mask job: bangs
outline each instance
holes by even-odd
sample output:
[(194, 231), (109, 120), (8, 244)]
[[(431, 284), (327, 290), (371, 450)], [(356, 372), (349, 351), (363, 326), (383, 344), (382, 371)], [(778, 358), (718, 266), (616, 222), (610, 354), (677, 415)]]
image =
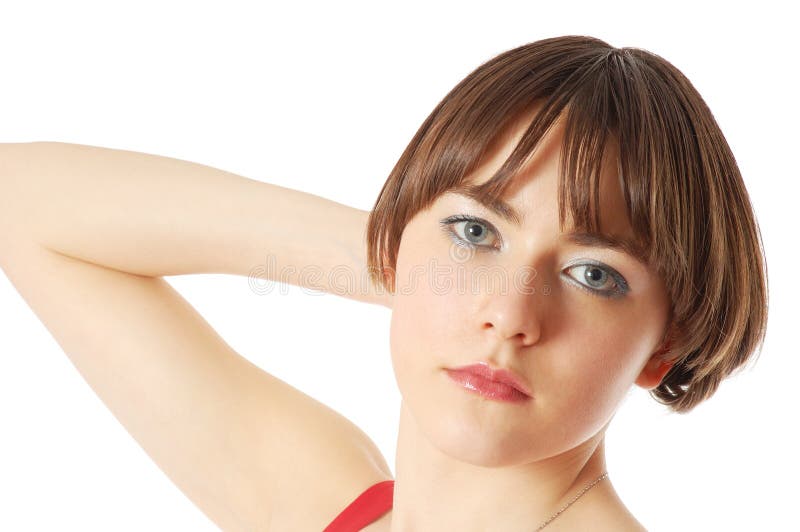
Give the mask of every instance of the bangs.
[[(548, 69), (546, 63), (535, 73), (526, 68), (532, 59), (528, 53), (516, 66), (514, 51), (509, 52), (506, 61), (491, 63), (481, 75), (470, 76), (452, 90), (432, 114), (441, 128), (426, 130), (414, 159), (419, 166), (406, 174), (410, 186), (419, 192), (417, 209), (423, 208), (443, 193), (458, 187), (483, 202), (492, 203), (504, 194), (521, 168), (533, 155), (556, 122), (563, 121), (564, 126), (559, 167), (558, 212), (562, 232), (569, 216), (575, 231), (600, 234), (600, 176), (605, 157), (615, 157), (627, 217), (633, 229), (634, 241), (628, 243), (639, 259), (664, 273), (668, 260), (678, 267), (687, 261), (677, 250), (671, 232), (681, 229), (683, 197), (664, 198), (679, 188), (674, 180), (691, 174), (693, 169), (687, 168), (694, 131), (683, 115), (685, 106), (679, 93), (669, 88), (663, 72), (656, 72), (636, 57), (636, 49), (609, 49), (600, 53), (595, 49), (582, 55), (572, 52), (560, 58), (551, 54), (550, 63), (561, 61), (557, 68)], [(476, 168), (487, 149), (507, 127), (535, 105), (541, 105), (512, 152), (490, 179), (480, 185), (465, 184), (466, 177)], [(662, 226), (671, 224), (672, 231), (662, 231)], [(671, 210), (663, 208), (667, 204), (678, 207)]]

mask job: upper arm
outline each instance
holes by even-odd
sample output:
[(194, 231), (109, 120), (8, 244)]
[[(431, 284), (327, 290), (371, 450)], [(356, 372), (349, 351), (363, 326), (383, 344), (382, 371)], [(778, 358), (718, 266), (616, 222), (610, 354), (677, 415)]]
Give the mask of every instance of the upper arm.
[[(326, 498), (339, 480), (348, 494), (373, 481), (392, 476), (379, 451), (363, 432), (338, 413), (263, 370), (235, 352), (164, 279), (121, 272), (62, 255), (25, 239), (15, 239), (0, 248), (0, 264), (12, 283), (47, 328), (93, 390), (154, 461), (207, 516), (224, 529), (268, 530), (270, 521), (286, 519), (282, 512), (292, 511), (291, 500), (302, 492), (303, 496)], [(316, 484), (319, 478), (332, 480), (329, 484)]]

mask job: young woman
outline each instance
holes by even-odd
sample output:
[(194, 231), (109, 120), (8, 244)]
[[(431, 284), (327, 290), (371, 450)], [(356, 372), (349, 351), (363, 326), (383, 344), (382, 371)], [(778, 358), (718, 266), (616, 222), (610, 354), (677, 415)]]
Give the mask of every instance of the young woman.
[[(393, 169), (370, 212), (189, 162), (134, 152), (60, 143), (6, 144), (1, 150), (0, 266), (95, 391), (167, 475), (224, 530), (596, 530), (644, 530), (615, 492), (605, 461), (604, 434), (626, 392), (636, 384), (676, 412), (685, 413), (713, 395), (721, 381), (746, 362), (762, 342), (766, 323), (766, 268), (757, 224), (732, 153), (707, 106), (688, 80), (667, 61), (645, 50), (613, 47), (595, 38), (572, 36), (541, 40), (507, 51), (480, 66), (449, 92), (424, 122)], [(391, 358), (402, 397), (395, 479), (374, 442), (345, 418), (247, 361), (228, 346), (162, 276), (215, 271), (249, 276), (267, 248), (275, 262), (259, 275), (391, 308)], [(340, 272), (351, 272), (351, 290), (340, 291)]]

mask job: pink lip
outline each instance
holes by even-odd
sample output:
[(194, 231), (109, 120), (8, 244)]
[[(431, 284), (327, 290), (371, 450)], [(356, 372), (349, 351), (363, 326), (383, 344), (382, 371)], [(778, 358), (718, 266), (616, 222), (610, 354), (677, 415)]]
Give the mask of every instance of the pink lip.
[(487, 364), (483, 362), (451, 369), (445, 368), (449, 377), (469, 390), (492, 399), (516, 402), (528, 400), (532, 397), (531, 393), (520, 377), (510, 371), (503, 369), (494, 370)]

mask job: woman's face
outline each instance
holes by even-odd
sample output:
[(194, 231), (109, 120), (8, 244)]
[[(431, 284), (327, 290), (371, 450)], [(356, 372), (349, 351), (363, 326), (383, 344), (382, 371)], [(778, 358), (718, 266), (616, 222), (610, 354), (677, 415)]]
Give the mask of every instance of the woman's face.
[[(557, 123), (503, 198), (523, 217), (519, 226), (463, 195), (447, 192), (411, 220), (402, 234), (396, 266), (390, 337), (392, 361), (404, 404), (425, 436), (443, 452), (466, 462), (488, 466), (517, 464), (550, 457), (580, 445), (603, 429), (634, 382), (645, 388), (654, 388), (665, 372), (649, 357), (659, 346), (667, 324), (669, 301), (663, 281), (639, 261), (619, 250), (577, 244), (559, 229), (557, 199), (558, 156), (562, 129)], [(491, 400), (463, 388), (449, 377), (445, 369), (481, 362), (517, 372), (532, 393), (530, 399), (516, 403)], [(609, 158), (601, 174), (601, 231), (621, 239), (633, 239), (616, 173), (616, 161)], [(493, 145), (469, 180), (475, 184), (486, 181), (511, 152), (528, 122), (521, 122)], [(444, 220), (458, 214), (478, 219), (442, 225)], [(454, 243), (455, 239), (478, 246), (474, 251)]]

